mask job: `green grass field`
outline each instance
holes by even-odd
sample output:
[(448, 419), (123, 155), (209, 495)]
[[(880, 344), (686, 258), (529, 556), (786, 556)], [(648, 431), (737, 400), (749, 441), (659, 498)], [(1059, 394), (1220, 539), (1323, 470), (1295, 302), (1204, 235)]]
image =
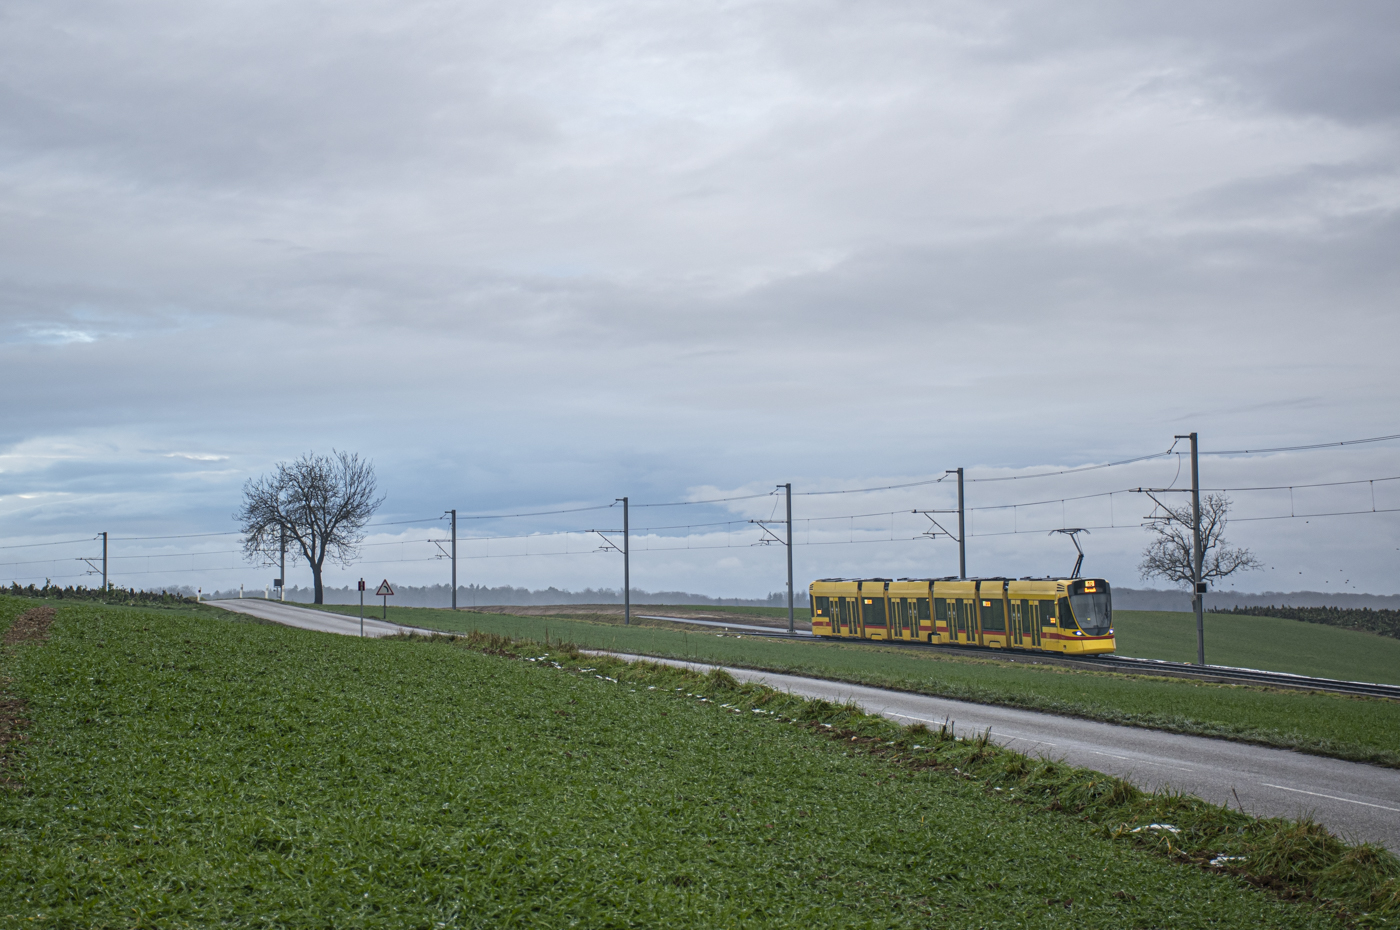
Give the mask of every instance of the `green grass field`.
[[(49, 641), (8, 647), (0, 656), (10, 695), (24, 702), (29, 735), (5, 773), (22, 784), (0, 795), (0, 915), (5, 926), (122, 927), (1052, 927), (1343, 927), (1331, 910), (1286, 903), (1235, 878), (1183, 865), (1078, 817), (1041, 812), (947, 769), (905, 767), (769, 715), (731, 712), (669, 689), (480, 652), (454, 641), (359, 640), (256, 623), (211, 610), (148, 610), (63, 604)], [(0, 628), (30, 603), (0, 597)]]
[[(1208, 613), (1204, 615), (1207, 661), (1213, 664), (1262, 669), (1337, 679), (1400, 684), (1400, 639), (1287, 619)], [(1195, 614), (1183, 612), (1115, 611), (1115, 631), (1121, 655), (1194, 663), (1196, 656)]]
[[(1137, 677), (960, 657), (937, 651), (910, 647), (797, 642), (637, 625), (630, 627), (594, 621), (389, 607), (390, 621), (449, 631), (479, 630), (517, 638), (567, 640), (587, 647), (698, 660), (851, 681), (989, 703), (997, 703), (1181, 732), (1238, 739), (1400, 767), (1400, 702), (1217, 685), (1151, 677)], [(355, 615), (359, 608), (333, 606), (324, 609)]]

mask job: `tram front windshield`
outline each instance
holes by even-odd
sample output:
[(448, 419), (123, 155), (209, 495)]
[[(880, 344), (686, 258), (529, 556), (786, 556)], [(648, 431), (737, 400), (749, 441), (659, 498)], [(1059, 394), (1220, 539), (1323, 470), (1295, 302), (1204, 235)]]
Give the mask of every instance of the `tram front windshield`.
[(1101, 592), (1070, 595), (1069, 599), (1074, 618), (1080, 629), (1088, 636), (1099, 636), (1107, 634), (1112, 627), (1111, 596), (1108, 591)]

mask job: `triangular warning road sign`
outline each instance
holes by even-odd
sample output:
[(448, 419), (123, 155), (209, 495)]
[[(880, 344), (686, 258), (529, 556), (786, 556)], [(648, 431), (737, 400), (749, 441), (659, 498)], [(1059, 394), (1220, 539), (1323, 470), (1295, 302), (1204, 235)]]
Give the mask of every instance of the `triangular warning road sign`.
[(395, 592), (386, 578), (378, 588), (375, 593), (375, 596), (393, 596)]

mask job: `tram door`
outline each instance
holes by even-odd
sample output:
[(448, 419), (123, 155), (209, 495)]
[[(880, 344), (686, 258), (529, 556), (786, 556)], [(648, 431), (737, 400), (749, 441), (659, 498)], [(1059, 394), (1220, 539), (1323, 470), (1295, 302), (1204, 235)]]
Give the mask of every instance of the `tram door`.
[(1010, 632), (1012, 645), (1023, 645), (1023, 613), (1026, 601), (1011, 601), (1010, 606)]
[(1022, 611), (1027, 627), (1030, 644), (1036, 647), (1040, 647), (1041, 635), (1041, 621), (1037, 607), (1029, 601), (1022, 600)]
[(950, 611), (956, 607), (958, 618), (958, 634), (956, 638), (957, 642), (967, 644), (978, 644), (978, 613), (976, 609), (976, 601), (971, 599), (961, 599), (956, 601), (949, 601)]
[(842, 598), (842, 609), (843, 621), (845, 629), (844, 632), (848, 635), (858, 635), (858, 630), (859, 626), (858, 621), (857, 598)]

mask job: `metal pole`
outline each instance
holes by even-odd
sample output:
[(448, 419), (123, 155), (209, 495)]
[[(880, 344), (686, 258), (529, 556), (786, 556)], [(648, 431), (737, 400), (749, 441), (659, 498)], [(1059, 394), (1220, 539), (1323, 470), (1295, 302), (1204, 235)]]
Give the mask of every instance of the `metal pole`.
[(1202, 580), (1203, 562), (1203, 550), (1201, 532), (1200, 485), (1199, 478), (1197, 433), (1193, 432), (1189, 435), (1191, 446), (1193, 532), (1193, 572), (1194, 578), (1193, 591), (1198, 644), (1197, 665), (1205, 665)]
[(102, 534), (103, 545), (102, 550), (102, 561), (103, 565), (102, 574), (102, 583), (104, 594), (108, 589), (108, 532), (104, 531)]
[(960, 467), (956, 469), (958, 488), (959, 565), (959, 580), (965, 580), (967, 576), (966, 566), (964, 488), (964, 469)]
[(789, 633), (794, 633), (794, 598), (793, 575), (792, 532), (792, 516), (791, 483), (785, 483), (784, 487), (786, 496), (787, 552), (787, 590)]
[(360, 611), (360, 636), (364, 637), (364, 581), (362, 577), (359, 583)]
[(452, 588), (451, 601), (451, 609), (457, 611), (457, 511), (453, 508), (450, 512), (451, 516), (451, 584)]
[(625, 611), (624, 618), (625, 625), (630, 625), (630, 548), (629, 525), (628, 497), (623, 497), (623, 534), (624, 544), (623, 548), (624, 560), (624, 607)]
[(286, 528), (284, 523), (281, 527), (280, 552), (280, 574), (281, 584), (279, 590), (279, 601), (285, 602), (286, 573), (285, 568), (286, 546)]

